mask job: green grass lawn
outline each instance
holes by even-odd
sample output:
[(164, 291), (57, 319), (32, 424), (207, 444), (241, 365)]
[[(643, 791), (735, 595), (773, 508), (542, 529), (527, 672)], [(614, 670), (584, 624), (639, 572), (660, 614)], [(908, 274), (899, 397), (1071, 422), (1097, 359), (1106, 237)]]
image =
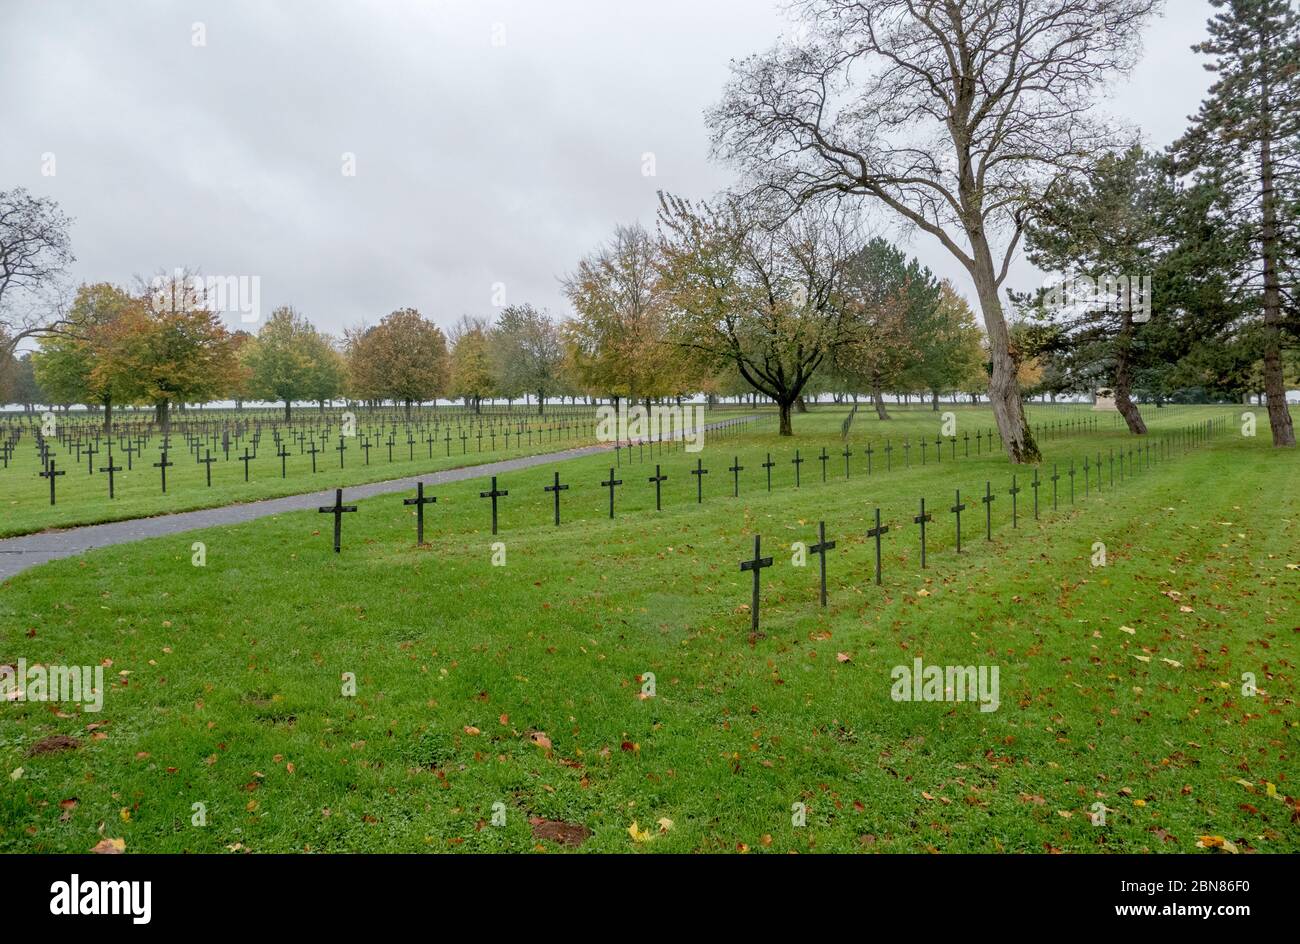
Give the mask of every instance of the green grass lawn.
[[(0, 587), (0, 663), (105, 664), (110, 687), (99, 715), (68, 705), (9, 703), (0, 713), (0, 850), (85, 852), (104, 838), (123, 839), (127, 852), (559, 850), (544, 819), (587, 828), (581, 851), (1195, 851), (1202, 835), (1261, 852), (1298, 851), (1296, 653), (1300, 621), (1300, 469), (1296, 456), (1228, 431), (1202, 447), (1090, 493), (1051, 511), (1049, 489), (1035, 523), (1028, 489), (1019, 496), (1019, 528), (1010, 527), (1010, 466), (996, 453), (901, 467), (867, 476), (861, 445), (936, 433), (939, 418), (909, 410), (887, 425), (861, 414), (853, 426), (853, 477), (833, 458), (826, 485), (814, 459), (795, 490), (790, 457), (838, 451), (842, 410), (822, 408), (796, 419), (796, 441), (758, 433), (621, 466), (616, 520), (607, 519), (606, 456), (573, 460), (503, 478), (500, 535), (491, 536), (481, 481), (450, 484), (428, 510), (425, 547), (415, 547), (413, 515), (397, 495), (365, 500), (344, 522), (343, 554), (331, 553), (329, 518), (304, 512), (100, 551), (30, 570)], [(999, 667), (1000, 707), (987, 714), (971, 703), (892, 701), (892, 667), (924, 663)], [(1106, 422), (1098, 432), (1044, 440), (1048, 469), (1133, 442)], [(763, 572), (763, 636), (749, 638), (750, 575), (738, 571), (757, 531), (776, 564)], [(813, 542), (819, 518), (838, 547), (828, 555), (830, 607), (818, 607), (816, 561), (792, 567), (792, 542)], [(976, 500), (963, 518), (963, 555), (953, 553), (952, 494), (980, 494), (989, 480), (996, 494), (993, 541), (985, 541), (983, 507)], [(864, 535), (878, 505), (887, 524), (883, 587), (874, 585), (874, 546)], [(934, 511), (928, 570), (920, 569), (914, 515), (921, 496)], [(553, 527), (547, 485), (558, 468), (565, 483), (562, 527)], [(1225, 412), (1209, 408), (1168, 414), (1159, 431)], [(668, 476), (661, 513), (647, 479), (657, 461)], [(962, 410), (958, 431), (989, 426), (987, 411)], [(709, 470), (701, 505), (689, 472), (698, 457)], [(77, 738), (77, 748), (32, 752), (56, 734)], [(744, 465), (740, 499), (731, 497), (731, 457)], [(770, 450), (777, 462), (769, 495), (759, 465)], [(206, 567), (191, 566), (192, 541), (206, 543)], [(1260, 694), (1243, 697), (1241, 675), (1255, 674)], [(206, 826), (192, 826), (194, 803), (206, 804)], [(1089, 822), (1096, 802), (1107, 808), (1105, 827)], [(1107, 567), (1092, 566), (1097, 542), (1106, 544)], [(505, 566), (492, 566), (494, 540), (504, 545)], [(342, 694), (345, 672), (356, 676), (356, 696)], [(806, 826), (791, 824), (794, 804), (806, 807)], [(655, 676), (655, 697), (640, 698), (648, 672)]]
[[(145, 448), (145, 457), (133, 456), (133, 470), (115, 474), (113, 502), (108, 499), (108, 475), (97, 471), (108, 465), (102, 449), (90, 464), (67, 445), (55, 444), (56, 468), (67, 472), (56, 481), (56, 505), (49, 505), (49, 480), (40, 476), (41, 466), (32, 437), (24, 437), (8, 468), (0, 469), (0, 537), (116, 520), (145, 517), (398, 478), (594, 444), (592, 435), (544, 427), (522, 441), (512, 433), (509, 449), (500, 431), (493, 442), (485, 430), (481, 443), (476, 435), (463, 442), (455, 432), (449, 444), (444, 437), (431, 444), (419, 437), (409, 444), (400, 425), (390, 456), (386, 441), (372, 441), (368, 462), (359, 437), (346, 439), (341, 469), (337, 436), (315, 456), (316, 471), (313, 475), (311, 454), (300, 451), (299, 443), (285, 441), (290, 454), (282, 464), (268, 432), (264, 435), (244, 481), (244, 463), (239, 459), (250, 440), (231, 445), (229, 460), (221, 449), (212, 449), (211, 487), (207, 485), (206, 467), (185, 449), (184, 436), (174, 435), (167, 473), (167, 492), (162, 494), (160, 470), (152, 465), (160, 459), (161, 439), (156, 434)], [(707, 420), (713, 422), (740, 415), (736, 410), (717, 410)], [(115, 449), (114, 462), (125, 470), (128, 456)]]

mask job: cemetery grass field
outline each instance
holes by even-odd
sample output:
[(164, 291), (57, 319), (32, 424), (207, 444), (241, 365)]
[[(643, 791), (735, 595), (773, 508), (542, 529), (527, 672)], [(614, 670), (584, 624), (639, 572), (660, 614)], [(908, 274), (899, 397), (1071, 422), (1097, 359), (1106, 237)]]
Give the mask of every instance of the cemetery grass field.
[[(589, 435), (545, 433), (547, 438), (505, 448), (504, 437), (498, 433), (493, 449), (485, 433), (480, 451), (475, 437), (464, 443), (453, 437), (449, 447), (443, 438), (431, 444), (419, 439), (410, 447), (402, 431), (393, 449), (391, 463), (385, 442), (372, 444), (369, 465), (356, 437), (348, 439), (341, 471), (336, 439), (316, 456), (317, 472), (312, 474), (311, 457), (292, 443), (282, 478), (281, 461), (268, 434), (249, 466), (249, 482), (244, 481), (244, 464), (238, 459), (246, 442), (232, 445), (228, 461), (220, 449), (213, 449), (212, 485), (208, 487), (204, 466), (183, 448), (170, 453), (166, 494), (162, 493), (159, 469), (152, 467), (159, 459), (159, 437), (155, 434), (142, 457), (134, 456), (132, 470), (115, 474), (113, 501), (108, 498), (108, 475), (97, 470), (108, 465), (103, 451), (93, 457), (94, 474), (88, 473), (85, 456), (78, 461), (70, 447), (56, 446), (56, 468), (66, 471), (56, 482), (56, 505), (49, 505), (49, 481), (39, 476), (41, 466), (30, 437), (24, 439), (7, 469), (0, 469), (0, 509), (0, 538), (70, 527), (216, 507), (344, 486), (358, 485), (592, 445), (596, 441)], [(745, 414), (738, 410), (715, 410), (709, 414), (709, 423)], [(113, 462), (125, 468), (128, 456), (115, 449)], [(515, 414), (518, 418), (539, 419), (534, 415)], [(184, 447), (183, 436), (174, 438)]]
[[(1018, 528), (1011, 528), (1010, 467), (998, 451), (922, 464), (915, 446), (904, 470), (902, 438), (938, 432), (938, 415), (902, 411), (888, 424), (860, 412), (852, 429), (852, 477), (845, 479), (839, 432), (845, 410), (826, 406), (796, 417), (794, 441), (766, 430), (621, 466), (613, 522), (603, 482), (614, 456), (575, 459), (503, 477), (499, 535), (491, 536), (484, 481), (448, 484), (426, 510), (426, 546), (416, 547), (413, 511), (396, 494), (363, 500), (343, 521), (343, 553), (332, 554), (330, 516), (305, 512), (110, 548), (31, 569), (0, 587), (0, 663), (104, 664), (109, 691), (98, 715), (67, 705), (10, 703), (0, 717), (0, 851), (85, 853), (103, 839), (122, 839), (126, 852), (631, 851), (670, 852), (1138, 852), (1299, 851), (1297, 668), (1300, 633), (1300, 468), (1293, 454), (1238, 435), (1235, 409), (1145, 410), (1155, 435), (1208, 416), (1231, 416), (1225, 433), (1084, 497), (1081, 478), (1071, 507), (1062, 477), (1056, 512), (1045, 481), (1035, 522), (1027, 469), (1018, 468)], [(892, 701), (891, 668), (924, 662), (1000, 667), (1000, 707), (986, 714), (974, 703)], [(1103, 416), (1097, 432), (1041, 440), (1047, 474), (1133, 440)], [(827, 555), (829, 607), (818, 606), (817, 559), (792, 567), (792, 542), (815, 542), (819, 519), (838, 546)], [(776, 564), (762, 572), (762, 636), (750, 638), (750, 558), (756, 531)], [(882, 587), (874, 584), (874, 545), (864, 536), (878, 505), (886, 524)], [(913, 517), (922, 495), (934, 514), (923, 571)], [(860, 448), (889, 436), (895, 448), (890, 473), (878, 451), (869, 477)], [(993, 425), (986, 410), (958, 409), (959, 434)], [(558, 529), (548, 485), (557, 470), (568, 485)], [(954, 553), (954, 489), (964, 498), (962, 555)], [(984, 539), (984, 482), (994, 489), (992, 542)], [(667, 474), (661, 513), (654, 510), (654, 462)], [(777, 462), (769, 495), (760, 464), (769, 450)], [(732, 498), (732, 455), (743, 465), (740, 498)], [(689, 468), (708, 467), (701, 505)], [(191, 565), (193, 541), (206, 544), (206, 567)], [(1245, 672), (1257, 676), (1258, 695), (1242, 696)], [(806, 826), (792, 826), (792, 805), (806, 804)], [(356, 697), (342, 695), (344, 672), (356, 675)], [(504, 543), (505, 566), (492, 566), (493, 541)], [(794, 489), (794, 448), (808, 460)], [(1096, 542), (1106, 544), (1107, 567), (1093, 566)], [(655, 697), (640, 697), (648, 672), (655, 676)], [(1030, 410), (1044, 422), (1076, 413)], [(205, 804), (206, 826), (192, 825), (196, 803)], [(816, 454), (831, 452), (826, 484)], [(1089, 821), (1100, 801), (1107, 824)]]

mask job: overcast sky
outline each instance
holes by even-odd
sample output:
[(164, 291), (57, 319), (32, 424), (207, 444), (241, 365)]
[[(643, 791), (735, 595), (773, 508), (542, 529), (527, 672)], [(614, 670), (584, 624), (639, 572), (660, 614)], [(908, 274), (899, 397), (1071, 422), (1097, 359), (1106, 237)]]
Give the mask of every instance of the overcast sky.
[[(493, 285), (504, 284), (506, 303), (530, 301), (559, 317), (568, 313), (558, 280), (621, 222), (653, 222), (657, 189), (705, 197), (730, 183), (728, 169), (710, 163), (702, 111), (717, 99), (731, 58), (763, 49), (789, 24), (771, 0), (522, 0), (518, 2), (85, 2), (5, 0), (0, 45), (1, 190), (20, 185), (55, 199), (74, 220), (75, 279), (125, 283), (182, 265), (210, 275), (260, 276), (262, 312), (288, 302), (331, 333), (409, 305), (447, 327), (462, 314), (493, 315)], [(1181, 133), (1211, 80), (1189, 46), (1203, 37), (1207, 0), (1169, 0), (1169, 12), (1146, 33), (1144, 59), (1132, 78), (1118, 85), (1106, 110), (1135, 124), (1150, 145), (1163, 146)], [(929, 236), (902, 237), (907, 249), (974, 296), (966, 277)], [(1023, 288), (1039, 278), (1023, 263), (1012, 279)], [(355, 155), (355, 176), (344, 175), (344, 154)], [(645, 154), (653, 154), (654, 176), (643, 174)]]

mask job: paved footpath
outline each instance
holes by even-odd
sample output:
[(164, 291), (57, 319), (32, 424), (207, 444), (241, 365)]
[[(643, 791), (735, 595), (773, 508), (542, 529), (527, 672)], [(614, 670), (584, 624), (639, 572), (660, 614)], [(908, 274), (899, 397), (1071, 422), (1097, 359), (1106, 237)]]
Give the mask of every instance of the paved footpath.
[[(91, 549), (215, 526), (240, 523), (263, 517), (316, 508), (335, 501), (332, 489), (242, 504), (51, 531), (0, 540), (0, 583), (27, 569), (49, 561), (78, 555)], [(345, 497), (350, 500), (397, 492), (414, 490), (417, 481), (438, 484), (502, 474), (560, 461), (612, 451), (613, 444), (600, 444), (556, 452), (522, 457), (404, 478), (346, 487)]]

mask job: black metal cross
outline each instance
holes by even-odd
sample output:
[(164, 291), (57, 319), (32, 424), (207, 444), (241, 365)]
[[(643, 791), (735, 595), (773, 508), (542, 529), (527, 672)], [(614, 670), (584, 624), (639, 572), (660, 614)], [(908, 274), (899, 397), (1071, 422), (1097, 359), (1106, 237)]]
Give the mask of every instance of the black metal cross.
[(164, 495), (166, 492), (166, 469), (175, 464), (167, 460), (167, 452), (164, 448), (160, 461), (153, 464), (153, 466), (160, 469), (161, 481), (161, 490)]
[(1069, 467), (1068, 474), (1070, 481), (1070, 502), (1072, 506), (1075, 500), (1074, 479), (1076, 473), (1074, 465), (1074, 460), (1072, 459)]
[(134, 448), (132, 440), (128, 437), (123, 448), (128, 456), (128, 463), (127, 470), (132, 471), (132, 462), (133, 454), (139, 451), (138, 449)]
[(867, 459), (867, 471), (868, 477), (872, 472), (872, 457), (874, 453), (874, 449), (872, 443), (869, 442), (865, 452)]
[(197, 460), (199, 464), (205, 464), (206, 481), (207, 487), (211, 487), (211, 465), (218, 460), (214, 459), (211, 455), (210, 449), (205, 449), (205, 458), (201, 460)]
[(1016, 475), (1013, 473), (1013, 482), (1011, 487), (1009, 493), (1013, 501), (1013, 529), (1018, 528), (1017, 496), (1021, 490), (1017, 483)]
[(850, 458), (853, 453), (846, 443), (842, 455), (845, 461), (845, 473), (846, 479), (850, 477)]
[(614, 476), (615, 469), (611, 466), (610, 471), (609, 480), (601, 482), (601, 486), (609, 488), (609, 518), (614, 519), (615, 495), (615, 487), (622, 484), (622, 480), (615, 479)]
[(1057, 484), (1060, 477), (1056, 464), (1054, 464), (1054, 472), (1050, 479), (1053, 485), (1053, 511), (1056, 511), (1058, 507), (1058, 488)]
[(88, 465), (87, 470), (88, 474), (93, 474), (93, 457), (99, 450), (91, 445), (89, 442), (84, 446), (84, 451), (87, 457)]
[(819, 556), (820, 572), (820, 602), (824, 608), (827, 604), (826, 563), (826, 551), (836, 548), (836, 542), (826, 540), (825, 533), (825, 521), (819, 521), (818, 534), (818, 542), (808, 549)]
[(1085, 455), (1082, 468), (1085, 482), (1085, 498), (1090, 494), (1090, 470), (1089, 457)]
[(827, 467), (828, 455), (825, 447), (823, 446), (819, 457), (822, 467), (822, 472), (823, 482), (825, 483), (827, 479)]
[(913, 521), (920, 525), (920, 560), (922, 569), (926, 567), (926, 549), (927, 545), (926, 538), (926, 527), (927, 523), (933, 520), (932, 514), (926, 512), (924, 496), (920, 500), (920, 511), (918, 515), (913, 517)]
[(766, 469), (767, 483), (767, 491), (771, 492), (771, 470), (775, 464), (772, 460), (769, 451), (765, 462), (761, 465)]
[(956, 501), (950, 510), (956, 517), (956, 553), (961, 554), (961, 514), (968, 506), (960, 501), (960, 489), (956, 491)]
[(347, 448), (345, 442), (345, 437), (341, 435), (339, 438), (339, 443), (335, 450), (339, 453), (340, 461), (340, 469), (344, 469), (344, 454)]
[(878, 586), (882, 583), (881, 537), (890, 530), (888, 526), (882, 526), (880, 509), (876, 507), (875, 512), (875, 527), (867, 531), (867, 536), (875, 538), (875, 581)]
[(318, 508), (318, 513), (330, 513), (334, 515), (333, 547), (335, 553), (339, 553), (341, 549), (341, 527), (342, 513), (357, 512), (357, 506), (344, 506), (342, 500), (342, 489), (338, 488), (336, 492), (336, 498), (334, 506), (322, 506)]
[(38, 474), (42, 477), (46, 477), (49, 481), (50, 495), (50, 503), (52, 506), (56, 504), (56, 495), (55, 491), (56, 477), (64, 475), (67, 473), (62, 470), (56, 471), (56, 464), (54, 459), (50, 459), (45, 470)]
[(991, 503), (997, 498), (991, 492), (991, 483), (986, 479), (986, 495), (981, 498), (982, 503), (984, 503), (986, 508), (986, 540), (991, 540)]
[(109, 477), (109, 491), (110, 499), (115, 499), (114, 474), (123, 470), (122, 467), (114, 465), (110, 441), (110, 447), (108, 451), (108, 465), (99, 469), (100, 473), (107, 473)]
[(795, 457), (792, 461), (792, 463), (795, 467), (796, 479), (796, 488), (800, 487), (800, 469), (802, 464), (805, 460), (801, 457), (798, 449), (797, 448)]
[(738, 456), (733, 456), (733, 465), (727, 469), (733, 473), (733, 497), (738, 497), (739, 472), (744, 468), (738, 464)]
[(484, 492), (480, 492), (480, 498), (490, 498), (492, 505), (492, 534), (497, 534), (498, 526), (498, 497), (507, 497), (508, 491), (497, 489), (497, 477), (492, 475), (491, 482), (491, 490)]
[(690, 474), (695, 475), (697, 482), (697, 504), (702, 503), (702, 476), (709, 471), (702, 468), (702, 460), (697, 458), (697, 465), (696, 469), (690, 470)]
[(654, 483), (656, 494), (656, 510), (661, 510), (661, 483), (667, 480), (667, 476), (663, 475), (660, 470), (660, 467), (657, 463), (655, 476), (649, 477), (648, 481)]
[(281, 459), (282, 469), (282, 479), (286, 477), (287, 471), (286, 461), (289, 454), (290, 454), (283, 444), (279, 444), (276, 455)]
[(769, 557), (765, 558), (761, 557), (761, 536), (756, 534), (754, 540), (754, 554), (753, 559), (740, 562), (740, 571), (753, 571), (752, 603), (751, 608), (751, 631), (757, 634), (759, 627), (760, 581), (761, 569), (773, 566), (773, 558)]
[(887, 439), (885, 450), (887, 461), (887, 472), (892, 471), (892, 453), (893, 449), (891, 441)]
[(403, 506), (415, 506), (417, 521), (417, 544), (424, 545), (423, 535), (424, 527), (424, 512), (423, 508), (425, 504), (437, 503), (437, 496), (429, 497), (424, 496), (423, 481), (417, 481), (417, 496), (413, 499), (403, 499)]
[(556, 526), (560, 526), (560, 492), (569, 489), (569, 485), (560, 483), (558, 471), (554, 471), (553, 485), (544, 486), (544, 491), (553, 492), (554, 502), (554, 521)]
[(1039, 492), (1040, 484), (1037, 467), (1035, 467), (1033, 480), (1031, 484), (1034, 498), (1033, 502), (1034, 514), (1034, 519), (1038, 521), (1039, 515)]
[(311, 448), (306, 451), (310, 453), (312, 461), (312, 471), (314, 475), (317, 471), (316, 456), (321, 451), (317, 446), (314, 440), (311, 441)]
[(249, 463), (253, 457), (249, 453), (246, 445), (242, 456), (238, 457), (239, 461), (243, 461), (244, 467), (245, 481), (249, 482)]

